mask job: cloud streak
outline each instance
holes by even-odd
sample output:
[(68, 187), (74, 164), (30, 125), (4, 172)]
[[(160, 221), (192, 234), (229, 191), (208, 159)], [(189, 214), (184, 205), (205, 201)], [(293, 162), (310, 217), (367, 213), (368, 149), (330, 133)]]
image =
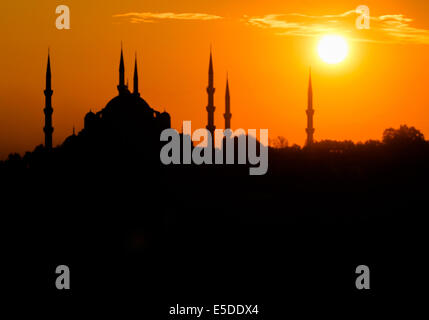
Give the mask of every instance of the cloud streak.
[(180, 13), (166, 12), (162, 13), (146, 12), (130, 12), (126, 13), (113, 15), (114, 18), (120, 18), (125, 19), (129, 22), (134, 23), (151, 23), (158, 22), (164, 20), (171, 20), (194, 21), (200, 21), (219, 20), (223, 17), (215, 15), (203, 13)]
[(274, 29), (278, 35), (312, 37), (328, 33), (335, 33), (346, 34), (352, 39), (359, 41), (371, 42), (394, 43), (406, 43), (429, 44), (429, 30), (415, 27), (411, 25), (414, 20), (401, 14), (389, 14), (378, 16), (370, 16), (370, 30), (358, 30), (355, 25), (356, 18), (360, 15), (354, 10), (350, 10), (340, 14), (314, 16), (297, 13), (281, 14), (271, 14), (260, 17), (250, 17), (246, 16), (242, 19), (246, 24), (261, 28)]

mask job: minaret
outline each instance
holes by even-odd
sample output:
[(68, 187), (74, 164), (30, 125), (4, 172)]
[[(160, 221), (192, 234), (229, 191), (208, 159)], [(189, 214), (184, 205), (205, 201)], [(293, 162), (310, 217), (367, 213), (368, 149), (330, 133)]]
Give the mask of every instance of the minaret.
[(139, 96), (140, 96), (138, 89), (138, 78), (137, 61), (137, 56), (135, 56), (135, 60), (134, 77), (134, 81), (133, 86), (134, 84), (133, 93), (134, 95)]
[(216, 128), (214, 125), (214, 113), (215, 109), (214, 102), (214, 94), (215, 90), (213, 82), (214, 78), (213, 69), (212, 54), (210, 49), (209, 73), (209, 81), (207, 89), (208, 97), (208, 104), (206, 108), (206, 109), (208, 113), (208, 123), (206, 127), (207, 130), (211, 133), (212, 137), (213, 139), (214, 137), (214, 132)]
[(126, 92), (127, 88), (127, 87), (125, 84), (125, 71), (122, 46), (121, 44), (121, 54), (120, 58), (119, 75), (119, 83), (117, 87), (120, 95)]
[(46, 149), (51, 150), (52, 148), (52, 135), (53, 131), (52, 122), (52, 115), (53, 111), (51, 98), (53, 93), (51, 86), (51, 76), (50, 59), (50, 55), (48, 51), (48, 56), (46, 76), (46, 87), (44, 91), (45, 99), (45, 106), (44, 110), (45, 118), (45, 124), (44, 128), (45, 138), (45, 145)]
[(232, 115), (230, 112), (230, 96), (229, 89), (228, 74), (227, 77), (226, 85), (225, 102), (225, 111), (224, 115), (225, 121), (225, 130), (227, 129), (231, 129), (231, 119)]
[(309, 145), (313, 144), (313, 135), (315, 130), (313, 127), (313, 117), (315, 110), (314, 112), (313, 105), (313, 94), (312, 90), (311, 73), (311, 67), (310, 70), (309, 78), (308, 93), (308, 107), (306, 111), (307, 117), (307, 126), (306, 130), (307, 134), (307, 138), (306, 145), (309, 146)]

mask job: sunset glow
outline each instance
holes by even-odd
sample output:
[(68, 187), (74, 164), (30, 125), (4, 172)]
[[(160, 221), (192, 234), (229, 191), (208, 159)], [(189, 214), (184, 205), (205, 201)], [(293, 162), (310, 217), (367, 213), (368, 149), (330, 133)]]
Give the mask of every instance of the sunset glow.
[[(51, 52), (53, 121), (53, 146), (60, 145), (72, 132), (74, 126), (77, 132), (83, 129), (85, 115), (89, 110), (100, 111), (116, 93), (121, 42), (124, 50), (126, 80), (132, 83), (134, 59), (137, 52), (142, 97), (153, 107), (171, 113), (172, 127), (180, 131), (182, 122), (190, 120), (195, 128), (204, 128), (206, 124), (207, 74), (210, 46), (212, 46), (214, 68), (215, 106), (214, 123), (217, 128), (223, 128), (226, 80), (227, 72), (229, 76), (233, 128), (269, 128), (270, 138), (284, 137), (291, 144), (303, 145), (306, 139), (305, 112), (307, 101), (308, 69), (312, 68), (315, 116), (315, 139), (343, 139), (358, 141), (380, 138), (384, 129), (405, 124), (413, 125), (429, 136), (429, 114), (426, 77), (429, 70), (429, 2), (399, 0), (393, 5), (387, 1), (374, 1), (367, 3), (371, 10), (371, 24), (369, 30), (357, 30), (355, 22), (358, 16), (355, 1), (333, 0), (305, 5), (300, 1), (269, 0), (262, 3), (245, 0), (213, 2), (209, 1), (169, 1), (161, 4), (158, 0), (139, 1), (131, 0), (118, 1), (106, 0), (101, 6), (91, 1), (69, 1), (71, 30), (58, 30), (55, 26), (57, 0), (1, 2), (0, 10), (5, 16), (0, 20), (2, 75), (0, 79), (0, 160), (12, 152), (24, 153), (43, 142), (44, 81), (48, 48)], [(343, 40), (332, 43), (320, 39), (330, 35), (340, 35)]]

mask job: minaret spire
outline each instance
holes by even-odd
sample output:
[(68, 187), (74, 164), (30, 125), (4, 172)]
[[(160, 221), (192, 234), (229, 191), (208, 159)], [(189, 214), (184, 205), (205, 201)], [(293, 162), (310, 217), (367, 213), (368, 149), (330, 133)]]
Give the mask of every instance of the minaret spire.
[(313, 123), (313, 117), (315, 110), (314, 112), (313, 105), (313, 93), (312, 89), (311, 70), (311, 66), (310, 69), (309, 74), (308, 95), (308, 106), (306, 111), (307, 117), (307, 129), (306, 127), (307, 136), (306, 145), (308, 146), (314, 143), (313, 138), (313, 137), (315, 129), (314, 130)]
[(51, 75), (50, 58), (50, 51), (48, 48), (48, 58), (47, 63), (46, 80), (46, 89), (51, 89)]
[(52, 115), (53, 111), (51, 98), (53, 93), (51, 85), (51, 74), (50, 57), (50, 53), (48, 49), (47, 71), (46, 72), (46, 87), (44, 91), (45, 99), (45, 106), (44, 110), (45, 118), (45, 124), (44, 128), (45, 138), (45, 145), (46, 149), (51, 150), (52, 148), (52, 135), (53, 131), (52, 122)]
[(209, 67), (209, 86), (213, 87), (214, 75), (213, 68), (212, 51), (210, 48), (210, 52)]
[(135, 56), (135, 60), (134, 77), (134, 83), (133, 94), (139, 96), (138, 83), (138, 78), (137, 61), (137, 53)]
[(214, 95), (215, 91), (214, 84), (214, 74), (213, 69), (212, 52), (210, 47), (209, 73), (208, 71), (208, 86), (206, 90), (207, 90), (208, 98), (208, 104), (206, 108), (206, 109), (208, 113), (208, 123), (206, 127), (207, 130), (211, 133), (212, 137), (213, 139), (214, 137), (214, 132), (216, 128), (214, 125), (214, 112), (216, 108), (215, 109), (214, 102)]
[(232, 115), (230, 112), (230, 97), (229, 86), (228, 73), (227, 75), (226, 85), (225, 102), (225, 112), (224, 116), (225, 120), (225, 129), (231, 129), (231, 119)]
[(123, 54), (122, 42), (121, 45), (121, 52), (119, 70), (119, 83), (117, 87), (120, 95), (126, 91), (127, 87), (125, 84), (125, 70)]

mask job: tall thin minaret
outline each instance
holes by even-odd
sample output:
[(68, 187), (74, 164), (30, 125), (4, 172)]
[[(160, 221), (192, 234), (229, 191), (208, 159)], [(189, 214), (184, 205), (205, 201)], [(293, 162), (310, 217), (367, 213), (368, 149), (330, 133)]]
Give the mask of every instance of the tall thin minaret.
[(45, 106), (44, 110), (45, 118), (45, 124), (44, 128), (45, 138), (45, 145), (46, 149), (51, 150), (52, 148), (52, 135), (53, 131), (52, 122), (52, 115), (53, 111), (51, 98), (53, 93), (51, 86), (51, 77), (50, 58), (50, 54), (48, 51), (48, 56), (46, 76), (46, 87), (44, 91), (45, 99)]
[(226, 86), (225, 101), (225, 111), (224, 115), (225, 121), (225, 129), (231, 129), (231, 119), (232, 115), (230, 112), (230, 96), (229, 87), (228, 74), (227, 76)]
[(208, 97), (208, 104), (206, 108), (206, 109), (208, 113), (208, 123), (206, 127), (207, 130), (211, 133), (212, 137), (213, 139), (214, 137), (214, 132), (216, 128), (214, 125), (214, 113), (215, 109), (214, 102), (214, 94), (215, 90), (214, 85), (214, 75), (213, 70), (212, 53), (210, 49), (209, 73), (209, 80), (207, 89)]
[(306, 111), (307, 117), (307, 126), (306, 130), (307, 134), (307, 138), (306, 145), (308, 146), (314, 143), (313, 138), (313, 137), (315, 129), (314, 130), (313, 123), (313, 117), (315, 110), (314, 112), (313, 105), (313, 94), (312, 90), (311, 71), (311, 67), (310, 69), (309, 77), (308, 94), (308, 107)]
[(119, 75), (119, 83), (117, 87), (120, 95), (126, 92), (127, 91), (127, 87), (125, 84), (125, 71), (123, 55), (122, 43), (121, 46), (121, 54), (120, 58)]
[(137, 54), (135, 57), (135, 62), (134, 75), (134, 79), (133, 86), (134, 84), (133, 93), (135, 95), (140, 96), (138, 88), (138, 78), (137, 61)]

